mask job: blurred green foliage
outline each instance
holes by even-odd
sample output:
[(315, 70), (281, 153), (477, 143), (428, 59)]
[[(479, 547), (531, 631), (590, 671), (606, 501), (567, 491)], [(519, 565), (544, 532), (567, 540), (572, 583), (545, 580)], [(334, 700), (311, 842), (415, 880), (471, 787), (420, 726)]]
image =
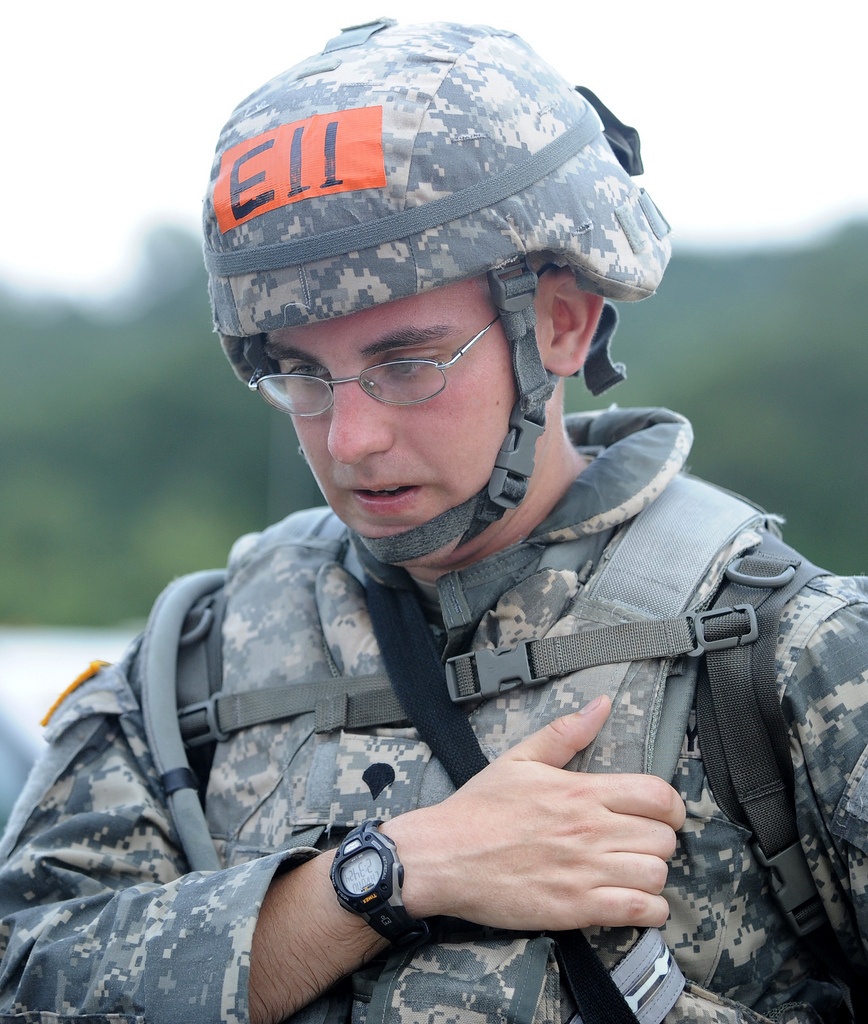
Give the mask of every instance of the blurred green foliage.
[[(166, 580), (185, 571), (224, 564), (228, 547), (238, 534), (259, 528), (292, 510), (322, 501), (296, 447), (289, 421), (246, 392), (226, 366), (212, 331), (198, 241), (168, 227), (153, 233), (143, 253), (141, 271), (128, 290), (96, 306), (0, 293), (0, 622), (97, 625), (142, 618)], [(786, 538), (814, 559), (838, 571), (868, 570), (868, 543), (862, 523), (867, 497), (865, 393), (868, 378), (866, 251), (868, 224), (855, 224), (808, 247), (734, 253), (678, 252), (658, 296), (640, 304), (623, 304), (613, 353), (628, 364), (630, 378), (609, 396), (592, 401), (579, 382), (568, 382), (568, 406), (575, 409), (617, 404), (668, 405), (691, 418), (698, 436), (689, 467), (787, 517)]]
[[(622, 323), (612, 348), (628, 364), (629, 378), (613, 392), (618, 405), (666, 405), (689, 417), (697, 434), (689, 465), (691, 471), (748, 497), (785, 519), (784, 538), (817, 563), (844, 574), (868, 572), (868, 539), (863, 524), (868, 503), (868, 479), (866, 393), (868, 389), (868, 289), (866, 285), (868, 224), (860, 221), (805, 247), (731, 253), (677, 252), (658, 295), (642, 303), (619, 305)], [(570, 403), (574, 408), (589, 405), (577, 382), (570, 382)]]
[(0, 299), (0, 623), (112, 624), (144, 616), (166, 581), (185, 571), (224, 564), (228, 547), (240, 533), (259, 528), (289, 510), (322, 500), (297, 452), (288, 418), (273, 414), (232, 376), (212, 331), (199, 243), (190, 235), (166, 229), (155, 233), (148, 242), (141, 271), (130, 292), (89, 310), (49, 298), (26, 300), (7, 294)]

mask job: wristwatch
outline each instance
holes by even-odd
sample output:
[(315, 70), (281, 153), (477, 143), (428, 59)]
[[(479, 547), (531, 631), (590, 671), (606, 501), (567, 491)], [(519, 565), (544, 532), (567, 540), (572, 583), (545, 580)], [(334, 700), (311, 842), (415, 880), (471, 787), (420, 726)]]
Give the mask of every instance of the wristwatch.
[(429, 928), (425, 921), (412, 918), (405, 909), (401, 895), (404, 873), (394, 842), (376, 829), (383, 819), (369, 819), (348, 833), (339, 846), (331, 868), (330, 876), (340, 904), (343, 908), (364, 918), (370, 926), (394, 945), (404, 947), (420, 944), (429, 936)]

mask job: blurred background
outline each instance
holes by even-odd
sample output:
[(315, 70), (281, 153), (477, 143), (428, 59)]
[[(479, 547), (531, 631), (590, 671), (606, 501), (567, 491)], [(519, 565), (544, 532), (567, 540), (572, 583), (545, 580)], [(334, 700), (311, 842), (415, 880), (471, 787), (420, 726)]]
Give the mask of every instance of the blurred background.
[[(236, 383), (212, 334), (196, 225), (217, 133), (237, 102), (272, 75), (319, 49), (342, 27), (389, 13), (405, 22), (432, 20), (425, 9), (392, 11), (334, 0), (322, 17), (278, 2), (154, 1), (140, 9), (84, 0), (74, 5), (49, 2), (4, 13), (0, 266), (0, 754), (0, 824), (38, 743), (38, 719), (57, 693), (94, 658), (117, 659), (166, 581), (185, 571), (222, 564), (234, 538), (321, 498), (295, 450), (290, 423)], [(641, 180), (674, 227), (675, 257), (657, 297), (625, 306), (613, 353), (628, 365), (629, 381), (597, 402), (571, 381), (570, 408), (618, 404), (667, 405), (691, 417), (697, 436), (689, 468), (786, 516), (785, 537), (813, 559), (839, 572), (868, 571), (866, 442), (868, 181), (864, 132), (864, 8), (836, 0), (802, 14), (785, 2), (591, 4), (579, 1), (559, 10), (510, 1), (439, 0), (436, 18), (492, 23), (515, 30), (569, 79), (588, 86), (642, 135), (646, 173)]]

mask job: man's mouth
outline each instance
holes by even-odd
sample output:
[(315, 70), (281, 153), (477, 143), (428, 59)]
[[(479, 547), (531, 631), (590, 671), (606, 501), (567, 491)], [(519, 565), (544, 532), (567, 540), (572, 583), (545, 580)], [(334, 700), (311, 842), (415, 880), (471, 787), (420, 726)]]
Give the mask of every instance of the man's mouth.
[(377, 496), (391, 496), (408, 491), (412, 488), (405, 486), (398, 486), (398, 487), (382, 489), (359, 489), (359, 493)]

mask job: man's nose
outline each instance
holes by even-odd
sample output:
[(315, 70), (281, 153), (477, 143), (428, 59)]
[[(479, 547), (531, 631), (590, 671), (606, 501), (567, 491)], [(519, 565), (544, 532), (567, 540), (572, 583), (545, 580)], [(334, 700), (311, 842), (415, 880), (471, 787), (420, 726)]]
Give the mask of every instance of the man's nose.
[(399, 408), (379, 401), (367, 394), (356, 381), (351, 381), (334, 386), (334, 402), (332, 407), (325, 415), (330, 417), (328, 440), (329, 453), (336, 461), (349, 465), (357, 464), (367, 456), (385, 451), (391, 447), (394, 438), (393, 423), (394, 417)]

